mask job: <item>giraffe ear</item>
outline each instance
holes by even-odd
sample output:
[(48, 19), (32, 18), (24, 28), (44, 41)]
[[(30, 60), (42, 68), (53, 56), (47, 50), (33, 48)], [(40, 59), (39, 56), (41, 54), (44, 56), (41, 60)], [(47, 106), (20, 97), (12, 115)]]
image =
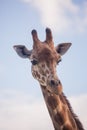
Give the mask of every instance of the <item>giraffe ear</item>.
[(23, 45), (17, 45), (13, 46), (13, 47), (17, 53), (21, 58), (29, 58), (32, 52), (32, 50), (30, 51)]
[(64, 55), (70, 47), (72, 44), (73, 43), (60, 43), (60, 44), (55, 47), (57, 48), (55, 48), (57, 52), (61, 55)]

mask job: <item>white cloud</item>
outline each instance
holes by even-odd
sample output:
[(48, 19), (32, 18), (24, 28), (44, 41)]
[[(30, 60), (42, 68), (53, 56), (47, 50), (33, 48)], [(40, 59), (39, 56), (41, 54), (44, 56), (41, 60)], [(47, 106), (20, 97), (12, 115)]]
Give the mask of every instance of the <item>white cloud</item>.
[(37, 9), (39, 13), (42, 25), (44, 25), (46, 27), (50, 27), (55, 31), (59, 32), (63, 32), (67, 30), (67, 31), (74, 32), (85, 32), (87, 27), (87, 2), (83, 2), (83, 4), (82, 5), (78, 4), (79, 5), (75, 4), (72, 0), (64, 0), (66, 1), (62, 0), (21, 0), (27, 3), (32, 4), (33, 7), (37, 8)]
[(46, 108), (44, 103), (40, 100), (38, 98), (38, 100), (29, 95), (29, 96), (23, 93), (15, 91), (8, 90), (4, 90), (2, 91), (1, 89), (0, 94), (0, 130), (38, 130), (36, 129), (41, 130), (48, 129), (52, 130), (53, 128), (52, 129), (52, 124)]
[[(15, 91), (7, 90), (1, 90), (0, 93), (0, 130), (38, 130), (43, 130), (48, 129), (53, 130), (52, 122), (51, 122), (47, 109), (43, 100), (36, 99), (29, 95), (29, 96), (23, 93)], [(87, 128), (87, 116), (86, 118), (87, 112), (87, 94), (85, 95), (83, 95), (70, 98), (70, 100), (75, 112), (76, 113), (78, 114), (82, 122), (86, 130)]]

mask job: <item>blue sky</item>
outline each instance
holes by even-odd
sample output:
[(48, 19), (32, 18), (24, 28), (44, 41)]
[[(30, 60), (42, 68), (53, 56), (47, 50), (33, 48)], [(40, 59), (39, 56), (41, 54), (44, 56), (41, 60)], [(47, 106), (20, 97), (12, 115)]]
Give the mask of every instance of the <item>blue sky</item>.
[[(66, 42), (72, 42), (72, 46), (68, 52), (62, 57), (62, 61), (57, 68), (58, 74), (61, 80), (65, 94), (71, 99), (72, 105), (80, 117), (84, 124), (87, 129), (86, 123), (87, 119), (84, 115), (84, 112), (87, 113), (84, 106), (86, 106), (85, 102), (87, 98), (87, 62), (86, 58), (87, 52), (87, 1), (85, 0), (64, 0), (66, 1), (60, 0), (4, 0), (0, 0), (0, 46), (1, 44), (0, 51), (0, 80), (0, 89), (1, 93), (0, 98), (1, 106), (0, 110), (0, 114), (2, 118), (2, 125), (0, 125), (0, 130), (5, 129), (3, 130), (8, 130), (13, 129), (13, 126), (15, 126), (14, 129), (29, 129), (34, 130), (35, 128), (40, 129), (42, 126), (44, 130), (52, 127), (48, 124), (51, 124), (49, 116), (45, 117), (47, 115), (47, 111), (42, 109), (42, 105), (45, 107), (39, 85), (37, 81), (32, 77), (31, 72), (31, 63), (27, 60), (19, 58), (13, 49), (13, 45), (18, 44), (25, 44), (30, 50), (32, 47), (32, 43), (31, 30), (35, 28), (38, 32), (39, 37), (43, 42), (45, 38), (45, 28), (48, 27), (52, 28), (55, 46), (59, 43)], [(34, 117), (35, 119), (33, 111), (35, 107), (42, 113), (39, 107), (44, 111), (43, 118), (39, 115), (42, 120), (46, 118), (46, 122), (40, 126), (38, 126), (38, 121), (34, 129), (33, 125), (32, 121), (29, 122), (30, 118), (27, 116), (32, 108), (32, 117)], [(24, 122), (24, 118), (25, 116), (25, 123), (28, 118), (27, 124), (26, 122), (24, 126), (21, 126), (21, 123)], [(20, 114), (13, 118), (19, 111), (24, 114), (23, 116)], [(17, 118), (20, 120), (18, 124), (13, 120)], [(81, 112), (78, 107), (76, 107), (80, 105), (81, 107), (82, 105)], [(12, 126), (10, 126), (11, 116), (12, 118)], [(8, 124), (7, 126), (6, 121), (9, 117)], [(84, 104), (83, 102), (84, 99)], [(38, 113), (36, 116), (37, 117)]]

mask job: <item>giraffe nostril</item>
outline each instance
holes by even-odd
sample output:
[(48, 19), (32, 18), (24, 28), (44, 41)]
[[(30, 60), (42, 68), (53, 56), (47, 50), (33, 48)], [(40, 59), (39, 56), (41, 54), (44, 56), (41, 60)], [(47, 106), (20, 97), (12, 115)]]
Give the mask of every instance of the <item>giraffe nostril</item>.
[(55, 81), (53, 80), (51, 80), (51, 85), (54, 86), (55, 85)]
[(60, 81), (51, 80), (50, 82), (51, 86), (58, 86), (59, 82)]

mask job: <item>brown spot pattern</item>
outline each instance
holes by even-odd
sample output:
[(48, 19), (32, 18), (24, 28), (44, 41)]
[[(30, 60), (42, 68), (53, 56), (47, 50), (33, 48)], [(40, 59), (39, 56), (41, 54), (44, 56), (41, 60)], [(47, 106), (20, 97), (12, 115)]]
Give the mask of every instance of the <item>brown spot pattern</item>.
[(42, 88), (45, 89), (46, 89), (46, 86), (41, 85)]
[(43, 77), (42, 78), (42, 79), (45, 83), (45, 78)]
[(67, 126), (66, 124), (63, 128), (63, 130), (73, 130), (71, 126), (67, 124)]
[(50, 71), (46, 70), (46, 74), (49, 74), (49, 72)]
[(62, 115), (62, 113), (57, 112), (57, 113), (54, 118), (54, 119), (60, 126), (64, 124), (65, 120), (64, 119), (64, 115)]
[(58, 103), (56, 97), (52, 96), (49, 96), (47, 101), (49, 106), (53, 109), (55, 109), (57, 107)]
[(40, 80), (40, 74), (38, 74), (37, 70), (36, 73), (36, 78), (37, 76)]
[(42, 64), (42, 68), (45, 68), (45, 64)]
[(63, 96), (62, 95), (62, 94), (59, 96), (61, 101), (62, 101), (63, 104), (66, 104), (66, 102)]

